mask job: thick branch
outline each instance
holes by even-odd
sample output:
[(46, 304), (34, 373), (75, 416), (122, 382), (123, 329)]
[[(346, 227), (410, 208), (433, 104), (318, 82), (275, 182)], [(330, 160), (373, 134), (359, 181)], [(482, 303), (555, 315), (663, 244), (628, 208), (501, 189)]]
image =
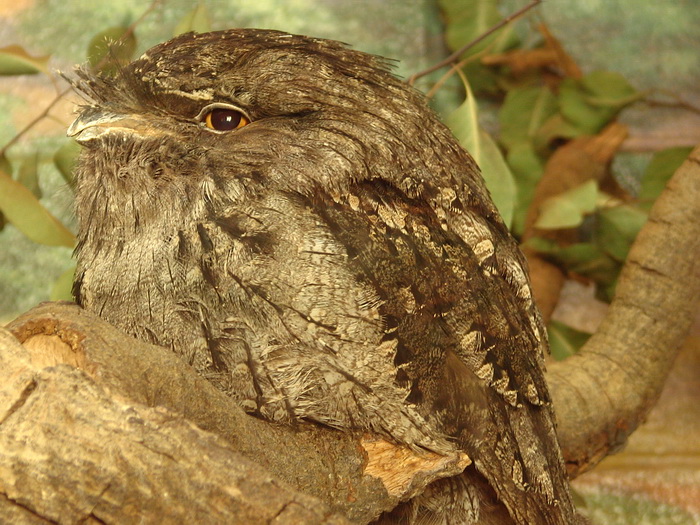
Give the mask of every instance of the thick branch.
[[(134, 508), (147, 508), (176, 522), (196, 521), (242, 523), (272, 522), (277, 523), (343, 523), (338, 512), (356, 522), (367, 522), (419, 491), (433, 479), (458, 474), (469, 462), (466, 457), (419, 456), (402, 447), (304, 423), (295, 428), (273, 425), (244, 414), (235, 404), (167, 350), (131, 339), (104, 321), (71, 304), (46, 303), (24, 315), (8, 326), (23, 346), (6, 334), (0, 345), (0, 461), (0, 517), (28, 509), (42, 518), (75, 522), (86, 516), (89, 509), (106, 522), (132, 521)], [(26, 489), (28, 481), (56, 496), (47, 500)], [(22, 456), (22, 450), (41, 459), (38, 463)], [(199, 505), (180, 504), (197, 497)], [(226, 439), (218, 439), (187, 421)], [(211, 504), (211, 514), (203, 514)]]
[(329, 508), (315, 498), (298, 493), (275, 481), (255, 464), (236, 453), (226, 441), (200, 429), (165, 410), (124, 403), (114, 399), (78, 369), (65, 365), (38, 367), (29, 360), (25, 349), (7, 332), (0, 328), (0, 361), (4, 381), (0, 397), (0, 520), (4, 523), (69, 523), (88, 522), (111, 523), (273, 523), (349, 523), (342, 516), (332, 516)]
[(606, 455), (617, 450), (642, 421), (657, 399), (677, 352), (697, 314), (700, 297), (700, 147), (696, 149), (678, 170), (651, 210), (648, 222), (639, 234), (629, 255), (618, 285), (615, 298), (600, 328), (578, 355), (551, 367), (548, 378), (559, 422), (559, 437), (571, 477), (591, 468)]

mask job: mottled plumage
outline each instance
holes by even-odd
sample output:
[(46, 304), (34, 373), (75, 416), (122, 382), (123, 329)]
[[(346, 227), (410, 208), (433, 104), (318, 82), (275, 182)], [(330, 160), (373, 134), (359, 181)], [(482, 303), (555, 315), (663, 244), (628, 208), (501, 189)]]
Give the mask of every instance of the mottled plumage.
[[(272, 421), (311, 420), (342, 429), (367, 429), (404, 444), (443, 453), (462, 448), (476, 463), (459, 479), (440, 482), (403, 513), (423, 523), (503, 523), (505, 509), (496, 503), (495, 493), (517, 524), (566, 524), (574, 519), (542, 367), (546, 336), (530, 294), (522, 255), (496, 212), (474, 162), (427, 107), (421, 95), (389, 73), (384, 61), (334, 42), (269, 31), (233, 30), (204, 34), (187, 34), (155, 47), (110, 79), (79, 71), (75, 84), (88, 101), (70, 131), (84, 146), (76, 176), (76, 207), (79, 220), (78, 267), (74, 289), (77, 302), (138, 338), (171, 348), (249, 411)], [(239, 126), (219, 132), (206, 126), (213, 110)]]

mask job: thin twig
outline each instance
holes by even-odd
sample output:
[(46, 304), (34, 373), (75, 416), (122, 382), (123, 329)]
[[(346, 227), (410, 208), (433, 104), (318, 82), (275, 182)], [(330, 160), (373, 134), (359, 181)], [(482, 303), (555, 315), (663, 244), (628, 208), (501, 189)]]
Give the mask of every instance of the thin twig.
[(476, 60), (490, 52), (492, 45), (489, 45), (483, 50), (467, 57), (458, 62), (451, 64), (449, 69), (443, 75), (430, 89), (425, 95), (427, 99), (431, 99), (435, 94), (450, 77), (464, 67), (468, 63)]
[(456, 61), (462, 54), (482, 41), (486, 38), (500, 29), (512, 21), (518, 18), (534, 7), (540, 4), (543, 0), (533, 0), (531, 3), (511, 14), (503, 19), (484, 33), (447, 57), (436, 64), (411, 76), (407, 81), (409, 85), (413, 85), (417, 79), (449, 65)]
[(678, 94), (670, 90), (656, 89), (655, 91), (672, 99), (672, 102), (647, 98), (645, 101), (649, 106), (660, 106), (664, 107), (681, 108), (696, 113), (700, 114), (700, 107), (697, 106), (686, 100)]
[(451, 65), (450, 69), (446, 72), (443, 75), (430, 89), (425, 96), (429, 101), (442, 86), (455, 72), (460, 70), (477, 55), (473, 55), (464, 59), (457, 63)]
[(39, 122), (45, 118), (53, 108), (66, 94), (70, 92), (72, 88), (69, 87), (61, 92), (47, 105), (45, 109), (7, 142), (0, 151), (0, 157), (4, 157), (7, 150), (13, 145), (25, 134)]
[[(120, 37), (115, 44), (121, 44), (128, 38), (133, 35), (136, 27), (154, 10), (165, 0), (152, 0), (152, 1), (148, 8), (141, 14), (139, 18), (129, 25), (125, 31)], [(97, 68), (101, 67), (106, 61), (108, 57), (103, 57), (103, 59), (97, 64)]]
[[(45, 108), (40, 114), (33, 119), (11, 138), (0, 150), (0, 158), (4, 157), (7, 150), (16, 143), (23, 136), (42, 120), (48, 116), (50, 112), (72, 89), (70, 86), (57, 94), (54, 98)], [(118, 44), (123, 42), (133, 34), (136, 28), (144, 19), (151, 12), (164, 0), (153, 0), (147, 9), (141, 15), (141, 16), (128, 27), (116, 42)], [(97, 69), (106, 63), (107, 58), (106, 55), (96, 66)]]

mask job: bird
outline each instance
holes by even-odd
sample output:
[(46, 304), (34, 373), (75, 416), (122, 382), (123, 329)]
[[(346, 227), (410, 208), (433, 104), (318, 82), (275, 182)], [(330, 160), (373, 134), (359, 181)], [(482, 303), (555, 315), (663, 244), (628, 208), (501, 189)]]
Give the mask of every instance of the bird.
[(368, 432), (415, 450), (446, 454), (462, 450), (474, 461), (461, 475), (433, 483), (424, 493), (383, 518), (390, 523), (431, 524), (569, 524), (577, 520), (556, 435), (553, 408), (544, 375), (547, 336), (532, 296), (525, 259), (493, 204), (476, 163), (427, 104), (424, 96), (392, 73), (391, 62), (335, 41), (270, 30), (233, 29), (204, 33), (188, 33), (156, 46), (110, 75), (79, 66), (70, 80), (84, 101), (67, 133), (82, 146), (73, 183), (78, 227), (73, 293), (77, 303), (138, 339), (169, 348), (251, 414), (278, 423), (312, 422), (337, 429)]

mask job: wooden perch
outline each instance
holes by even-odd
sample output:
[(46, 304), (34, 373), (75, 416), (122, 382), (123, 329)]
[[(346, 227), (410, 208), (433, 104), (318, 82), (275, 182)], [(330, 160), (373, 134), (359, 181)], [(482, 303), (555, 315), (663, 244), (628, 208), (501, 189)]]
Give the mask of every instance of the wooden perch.
[(420, 491), (432, 480), (459, 473), (470, 463), (466, 456), (445, 457), (427, 453), (421, 455), (383, 441), (304, 423), (295, 428), (271, 424), (248, 415), (168, 350), (136, 341), (97, 317), (69, 303), (45, 303), (17, 319), (9, 327), (16, 339), (6, 331), (0, 332), (1, 379), (0, 396), (0, 490), (0, 519), (27, 521), (30, 516), (63, 523), (92, 518), (117, 524), (142, 518), (145, 522), (189, 522), (268, 523), (332, 523), (367, 522)]

